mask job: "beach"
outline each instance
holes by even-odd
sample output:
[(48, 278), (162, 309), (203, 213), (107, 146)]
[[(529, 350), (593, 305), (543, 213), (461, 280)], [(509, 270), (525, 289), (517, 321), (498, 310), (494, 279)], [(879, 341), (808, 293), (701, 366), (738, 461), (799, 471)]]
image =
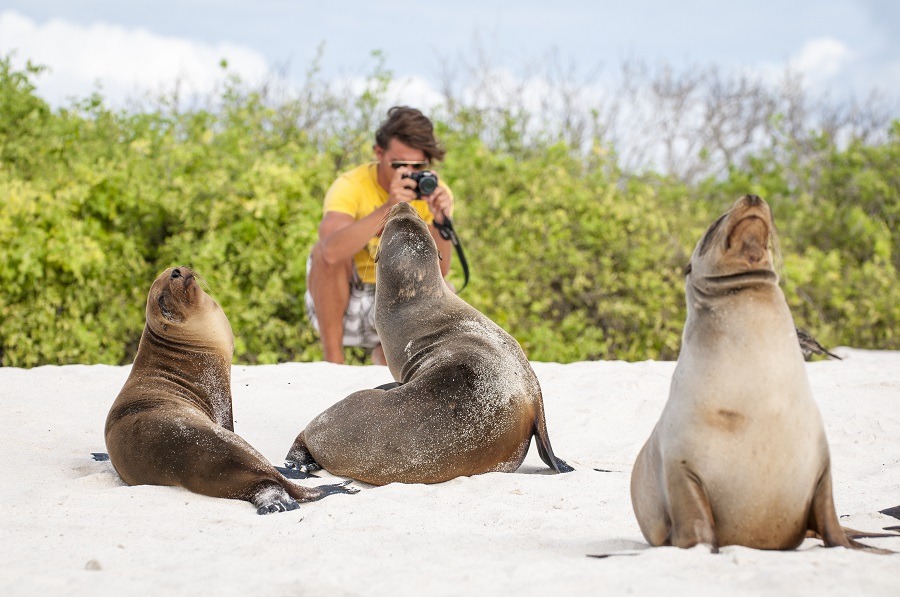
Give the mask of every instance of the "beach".
[[(3, 525), (0, 529), (0, 588), (5, 595), (207, 594), (226, 595), (594, 595), (605, 593), (688, 595), (900, 595), (900, 557), (821, 547), (821, 541), (808, 538), (796, 552), (776, 552), (729, 546), (712, 555), (708, 548), (650, 548), (642, 536), (632, 510), (629, 492), (631, 466), (664, 407), (675, 362), (602, 362), (533, 363), (543, 391), (549, 434), (556, 454), (577, 470), (555, 475), (540, 461), (534, 444), (518, 473), (488, 473), (433, 485), (392, 484), (379, 488), (356, 482), (359, 494), (330, 496), (290, 512), (259, 516), (248, 502), (204, 497), (180, 488), (124, 485), (109, 462), (95, 461), (90, 453), (106, 451), (103, 434), (106, 414), (130, 371), (130, 366), (80, 365), (0, 369)], [(842, 348), (835, 349), (845, 359), (807, 363), (807, 370), (830, 444), (836, 509), (844, 526), (873, 532), (900, 522), (878, 511), (900, 505), (900, 353)], [(392, 381), (387, 367), (334, 365), (325, 362), (231, 367), (235, 431), (278, 466), (296, 436), (313, 417), (352, 392)], [(900, 552), (900, 537), (861, 540), (868, 544)], [(296, 481), (304, 486), (338, 481), (324, 470), (320, 478)]]

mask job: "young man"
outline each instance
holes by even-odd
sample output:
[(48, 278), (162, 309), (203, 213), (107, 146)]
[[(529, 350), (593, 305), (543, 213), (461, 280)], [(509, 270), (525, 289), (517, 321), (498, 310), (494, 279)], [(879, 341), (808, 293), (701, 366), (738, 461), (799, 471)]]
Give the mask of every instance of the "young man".
[(453, 197), (448, 186), (441, 181), (432, 194), (416, 200), (417, 183), (407, 175), (430, 168), (433, 162), (443, 159), (445, 152), (434, 136), (433, 124), (420, 111), (409, 107), (395, 106), (390, 109), (375, 136), (374, 153), (375, 160), (342, 174), (326, 192), (323, 217), (318, 229), (319, 240), (312, 250), (308, 266), (306, 304), (310, 321), (320, 334), (326, 362), (344, 363), (343, 346), (361, 346), (371, 350), (374, 364), (387, 364), (374, 325), (375, 257), (380, 239), (377, 234), (391, 208), (401, 202), (409, 202), (429, 225), (442, 257), (440, 265), (444, 277), (449, 273), (452, 250), (452, 244), (440, 236), (432, 221), (442, 222), (445, 214), (452, 217)]

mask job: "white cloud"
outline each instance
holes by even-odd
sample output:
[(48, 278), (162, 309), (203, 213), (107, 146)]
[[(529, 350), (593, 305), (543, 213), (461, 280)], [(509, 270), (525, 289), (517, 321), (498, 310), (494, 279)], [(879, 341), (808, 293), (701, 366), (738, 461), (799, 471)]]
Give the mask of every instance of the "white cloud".
[(27, 60), (49, 67), (49, 73), (42, 75), (36, 82), (40, 95), (57, 106), (71, 96), (82, 97), (89, 95), (99, 81), (105, 97), (113, 104), (119, 104), (143, 92), (170, 89), (180, 79), (187, 91), (201, 94), (210, 91), (223, 75), (219, 62), (227, 58), (230, 71), (250, 82), (258, 81), (269, 73), (269, 65), (261, 53), (238, 45), (223, 43), (213, 45), (172, 37), (160, 36), (142, 28), (133, 29), (102, 23), (83, 26), (59, 20), (39, 24), (13, 11), (0, 12), (0, 54), (7, 55), (14, 51), (14, 64), (21, 65)]
[(800, 73), (814, 86), (825, 84), (833, 81), (843, 73), (853, 60), (853, 56), (848, 47), (840, 41), (833, 38), (817, 38), (806, 42), (796, 54), (792, 57), (789, 63), (790, 67)]
[(407, 76), (396, 80), (392, 80), (386, 93), (386, 103), (393, 105), (403, 104), (419, 108), (425, 112), (429, 112), (444, 101), (443, 94), (436, 89), (425, 78), (414, 76)]
[(896, 98), (900, 93), (900, 79), (897, 75), (900, 62), (878, 59), (869, 51), (856, 47), (852, 48), (842, 41), (829, 37), (807, 39), (785, 63), (762, 63), (749, 70), (750, 74), (757, 74), (763, 81), (776, 86), (782, 84), (787, 73), (799, 75), (804, 91), (816, 94), (826, 94), (839, 100), (854, 98), (862, 100), (876, 90), (886, 94), (888, 98)]

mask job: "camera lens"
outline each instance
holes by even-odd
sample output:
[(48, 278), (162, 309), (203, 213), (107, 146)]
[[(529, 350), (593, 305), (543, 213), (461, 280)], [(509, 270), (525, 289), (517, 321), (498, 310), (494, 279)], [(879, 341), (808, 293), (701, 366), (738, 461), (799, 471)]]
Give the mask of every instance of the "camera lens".
[(418, 181), (418, 193), (422, 195), (429, 195), (434, 192), (438, 185), (438, 180), (437, 176), (430, 172), (423, 172)]

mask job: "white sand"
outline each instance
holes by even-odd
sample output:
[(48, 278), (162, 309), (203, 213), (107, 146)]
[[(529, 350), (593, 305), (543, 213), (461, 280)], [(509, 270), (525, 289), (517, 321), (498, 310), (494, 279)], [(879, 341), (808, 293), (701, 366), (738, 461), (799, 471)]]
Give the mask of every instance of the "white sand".
[[(109, 462), (93, 462), (89, 453), (104, 450), (103, 427), (107, 411), (129, 372), (129, 367), (81, 366), (0, 369), (2, 435), (0, 557), (0, 591), (5, 595), (63, 594), (442, 595), (481, 594), (549, 595), (656, 594), (900, 595), (900, 555), (882, 556), (841, 549), (824, 549), (810, 539), (797, 552), (767, 552), (730, 546), (713, 556), (707, 549), (647, 548), (629, 504), (630, 466), (662, 410), (674, 362), (584, 362), (566, 365), (535, 363), (543, 390), (554, 451), (578, 470), (566, 475), (547, 474), (533, 446), (520, 472), (462, 478), (438, 485), (394, 485), (326, 498), (291, 512), (259, 517), (248, 502), (207, 498), (177, 488), (123, 485)], [(876, 511), (900, 504), (900, 353), (841, 349), (847, 360), (810, 363), (808, 370), (830, 439), (837, 510), (846, 526), (873, 531), (900, 522)], [(296, 435), (311, 418), (352, 391), (391, 381), (387, 368), (308, 363), (232, 368), (236, 431), (278, 465)], [(871, 544), (900, 552), (900, 539), (866, 539)], [(594, 560), (585, 554), (613, 552), (633, 554)]]

